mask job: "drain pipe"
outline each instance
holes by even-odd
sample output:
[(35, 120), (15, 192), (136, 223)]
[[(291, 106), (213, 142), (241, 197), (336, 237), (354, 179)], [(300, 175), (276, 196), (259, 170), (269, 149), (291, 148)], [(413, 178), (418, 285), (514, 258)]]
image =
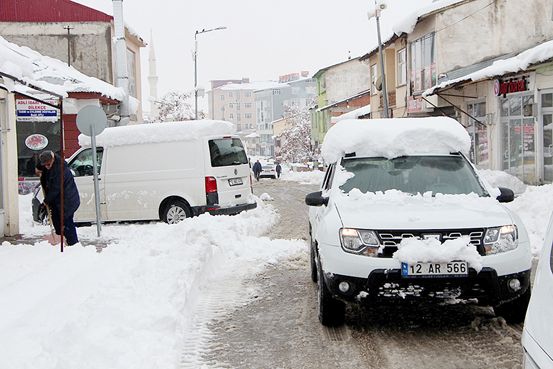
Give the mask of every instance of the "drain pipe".
[(116, 86), (123, 89), (125, 95), (120, 105), (120, 113), (121, 119), (118, 125), (128, 125), (130, 117), (129, 102), (129, 80), (127, 62), (127, 50), (125, 38), (125, 32), (123, 14), (123, 0), (113, 0), (113, 1), (115, 36), (115, 52)]

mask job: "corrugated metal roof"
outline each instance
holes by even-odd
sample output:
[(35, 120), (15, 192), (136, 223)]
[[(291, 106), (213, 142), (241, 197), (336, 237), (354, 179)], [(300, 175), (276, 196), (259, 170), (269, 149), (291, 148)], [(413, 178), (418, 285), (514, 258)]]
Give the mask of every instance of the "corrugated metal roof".
[(93, 21), (98, 22), (111, 22), (112, 16), (69, 0), (0, 0), (0, 22), (89, 22)]

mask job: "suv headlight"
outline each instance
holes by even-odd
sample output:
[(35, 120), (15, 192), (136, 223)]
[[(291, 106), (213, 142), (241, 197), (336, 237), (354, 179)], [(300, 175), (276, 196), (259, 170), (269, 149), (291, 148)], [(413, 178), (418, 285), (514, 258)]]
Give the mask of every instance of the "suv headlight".
[(342, 247), (346, 252), (357, 254), (362, 254), (368, 256), (377, 256), (380, 245), (377, 235), (374, 231), (348, 228), (342, 228), (340, 231), (340, 236)]
[(487, 255), (505, 252), (513, 250), (518, 246), (518, 231), (516, 225), (506, 225), (501, 227), (488, 228), (484, 237), (484, 244), (485, 250)]

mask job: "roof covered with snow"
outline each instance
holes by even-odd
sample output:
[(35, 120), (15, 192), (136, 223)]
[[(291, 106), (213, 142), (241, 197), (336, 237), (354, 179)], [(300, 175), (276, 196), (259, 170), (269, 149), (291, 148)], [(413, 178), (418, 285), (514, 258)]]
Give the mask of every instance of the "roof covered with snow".
[(369, 104), (341, 115), (337, 117), (333, 117), (330, 119), (334, 122), (336, 122), (348, 119), (356, 119), (360, 117), (371, 113), (371, 105)]
[(64, 96), (72, 92), (85, 92), (98, 93), (109, 98), (121, 101), (124, 96), (123, 90), (96, 78), (85, 75), (74, 68), (59, 60), (45, 56), (29, 48), (16, 45), (0, 37), (0, 72), (8, 74), (27, 83), (30, 83), (44, 89), (58, 94)]
[(445, 117), (427, 117), (421, 118), (370, 119), (366, 120), (344, 120), (331, 127), (324, 139), (321, 152), (324, 159), (327, 163), (337, 162), (346, 154), (353, 153), (361, 157), (380, 157), (393, 158), (408, 155), (421, 155), (425, 154), (444, 155), (454, 152), (468, 153), (471, 143), (468, 133), (458, 122), (453, 119)]
[(496, 61), (491, 65), (477, 71), (458, 78), (442, 82), (424, 92), (423, 96), (429, 96), (444, 88), (450, 87), (456, 84), (469, 81), (473, 82), (507, 74), (520, 72), (526, 70), (529, 66), (552, 59), (553, 57), (553, 40), (539, 45), (524, 51), (513, 57)]
[(253, 81), (255, 82), (236, 84), (238, 83), (232, 83), (219, 87), (220, 90), (230, 91), (249, 90), (257, 91), (276, 88), (281, 88), (289, 86), (285, 83), (281, 83), (274, 81)]
[[(107, 128), (100, 134), (96, 138), (97, 145), (107, 147), (119, 146), (132, 144), (153, 143), (181, 141), (190, 141), (201, 137), (215, 135), (226, 135), (234, 133), (234, 128), (232, 124), (224, 121), (206, 120), (198, 121), (170, 122), (159, 123), (143, 124), (123, 126)], [(91, 143), (90, 137), (81, 134), (79, 137), (79, 144), (83, 147), (89, 147)]]

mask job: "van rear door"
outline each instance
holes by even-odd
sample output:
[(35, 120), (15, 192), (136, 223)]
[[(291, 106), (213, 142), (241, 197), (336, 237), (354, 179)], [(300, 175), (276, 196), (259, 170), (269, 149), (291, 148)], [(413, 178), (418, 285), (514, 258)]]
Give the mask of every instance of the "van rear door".
[(206, 171), (206, 176), (215, 177), (217, 185), (218, 203), (220, 208), (225, 208), (248, 203), (252, 201), (250, 197), (251, 192), (250, 171), (249, 163), (247, 157), (243, 144), (238, 136), (227, 136), (218, 138), (211, 138), (207, 140)]

